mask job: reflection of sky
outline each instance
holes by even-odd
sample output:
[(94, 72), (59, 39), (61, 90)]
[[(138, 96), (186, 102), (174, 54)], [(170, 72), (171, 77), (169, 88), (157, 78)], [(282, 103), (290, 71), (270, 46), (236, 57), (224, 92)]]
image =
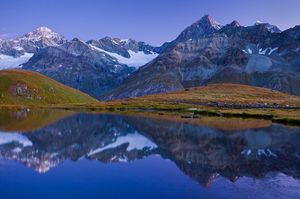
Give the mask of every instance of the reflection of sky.
[(39, 0), (1, 0), (0, 7), (0, 35), (6, 37), (10, 37), (17, 34), (23, 34), (39, 26), (45, 25), (65, 35), (70, 39), (76, 37), (86, 40), (91, 39), (98, 39), (102, 37), (107, 36), (126, 38), (133, 38), (157, 45), (175, 38), (183, 29), (197, 20), (205, 14), (210, 14), (223, 24), (229, 23), (236, 19), (243, 25), (252, 25), (258, 20), (278, 25), (280, 28), (285, 29), (300, 23), (300, 16), (299, 14), (300, 0), (274, 0), (270, 1), (254, 0), (249, 1), (235, 0), (187, 0), (183, 1), (179, 0), (153, 0), (149, 1), (133, 0), (89, 0), (85, 1), (75, 0), (43, 0), (43, 3)]
[(181, 198), (199, 196), (199, 190), (200, 186), (180, 172), (178, 168), (172, 162), (163, 160), (157, 156), (153, 156), (144, 160), (127, 163), (111, 164), (103, 164), (97, 161), (83, 160), (76, 162), (66, 161), (61, 165), (45, 174), (39, 174), (25, 167), (14, 163), (12, 169), (0, 168), (0, 176), (1, 198), (41, 198), (45, 199), (50, 198), (108, 198), (166, 198)]
[(133, 199), (138, 198), (149, 199), (158, 198), (169, 199), (195, 198), (218, 199), (234, 199), (247, 198), (252, 199), (291, 198), (297, 198), (300, 194), (300, 183), (293, 179), (282, 174), (261, 180), (254, 180), (250, 178), (243, 177), (234, 183), (222, 178), (218, 178), (210, 187), (204, 188), (183, 174), (172, 161), (167, 161), (158, 156), (152, 156), (145, 159), (128, 163), (109, 164), (105, 164), (95, 161), (85, 160), (81, 160), (77, 162), (66, 161), (61, 165), (45, 174), (39, 174), (19, 164), (15, 163), (9, 162), (10, 168), (4, 168), (0, 166), (0, 176), (1, 198), (41, 198), (45, 199), (62, 198), (107, 198), (105, 199), (116, 198)]

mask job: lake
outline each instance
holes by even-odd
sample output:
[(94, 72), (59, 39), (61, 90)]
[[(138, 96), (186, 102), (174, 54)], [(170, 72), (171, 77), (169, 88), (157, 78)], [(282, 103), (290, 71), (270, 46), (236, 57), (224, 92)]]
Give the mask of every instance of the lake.
[(153, 198), (172, 199), (195, 198), (216, 199), (243, 199), (300, 198), (300, 128), (272, 123), (266, 120), (203, 117), (194, 119), (184, 119), (156, 113), (148, 114), (89, 113), (77, 113), (70, 111), (39, 110), (41, 111), (21, 110), (23, 111), (0, 111), (0, 188), (1, 198), (44, 198), (114, 198), (147, 199)]

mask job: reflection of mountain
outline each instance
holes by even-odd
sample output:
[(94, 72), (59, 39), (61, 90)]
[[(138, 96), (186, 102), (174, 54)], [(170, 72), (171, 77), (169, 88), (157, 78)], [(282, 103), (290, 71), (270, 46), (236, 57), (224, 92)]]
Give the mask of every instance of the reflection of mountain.
[[(22, 136), (23, 139), (1, 138), (8, 141), (0, 143), (0, 156), (6, 159), (13, 159), (21, 162), (39, 172), (46, 172), (51, 168), (56, 166), (65, 159), (71, 159), (75, 161), (83, 157), (91, 159), (96, 159), (105, 162), (111, 162), (128, 161), (141, 158), (155, 152), (156, 145), (143, 136), (137, 133), (132, 127), (125, 123), (121, 117), (114, 117), (102, 115), (77, 115), (65, 119), (41, 129), (19, 134), (18, 138)], [(26, 137), (31, 143), (24, 146), (23, 141)], [(11, 137), (12, 134), (7, 133), (7, 137)]]
[(29, 134), (14, 134), (0, 135), (0, 154), (2, 158), (17, 160), (40, 172), (45, 172), (66, 159), (78, 160), (83, 157), (108, 163), (115, 162), (129, 161), (143, 158), (153, 154), (158, 154), (175, 162), (182, 171), (205, 186), (209, 185), (213, 178), (220, 175), (233, 181), (241, 176), (262, 177), (269, 172), (280, 172), (295, 177), (299, 177), (300, 171), (300, 148), (299, 144), (300, 138), (299, 128), (291, 128), (280, 125), (272, 125), (268, 127), (233, 131), (229, 131), (209, 127), (167, 120), (162, 120), (138, 117), (103, 115), (88, 115), (80, 114), (62, 120), (39, 130), (33, 131)]
[(207, 186), (215, 176), (220, 175), (234, 181), (241, 176), (262, 177), (269, 172), (281, 172), (294, 177), (299, 177), (300, 171), (300, 148), (299, 144), (300, 138), (300, 130), (297, 128), (290, 128), (279, 125), (273, 125), (269, 127), (256, 129), (241, 130), (229, 133), (225, 131), (201, 126), (170, 122), (151, 119), (129, 118), (125, 120), (140, 132), (146, 134), (159, 146), (160, 152), (163, 156), (174, 161), (183, 172), (195, 179), (205, 186)]

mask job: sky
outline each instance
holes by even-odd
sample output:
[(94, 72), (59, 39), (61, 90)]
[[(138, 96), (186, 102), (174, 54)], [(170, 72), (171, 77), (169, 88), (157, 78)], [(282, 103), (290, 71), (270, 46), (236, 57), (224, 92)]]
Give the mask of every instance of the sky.
[(185, 28), (194, 22), (200, 19), (203, 15), (208, 14), (222, 24), (226, 24), (236, 19), (243, 25), (252, 25), (257, 21), (268, 22), (272, 24), (276, 24), (282, 30), (292, 27), (300, 23), (300, 0), (0, 0), (0, 38), (4, 39), (11, 38), (24, 34), (40, 26), (46, 26), (70, 39), (77, 37), (83, 40), (95, 39), (99, 39), (106, 36), (121, 38), (131, 38), (137, 40), (146, 42), (153, 45), (159, 45), (164, 42), (173, 40)]

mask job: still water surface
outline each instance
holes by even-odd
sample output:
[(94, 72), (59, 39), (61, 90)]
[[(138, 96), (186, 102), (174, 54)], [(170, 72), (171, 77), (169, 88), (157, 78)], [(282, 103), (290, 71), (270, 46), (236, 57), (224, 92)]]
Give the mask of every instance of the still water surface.
[(87, 114), (57, 111), (23, 112), (2, 112), (0, 114), (0, 188), (1, 198), (131, 198), (162, 198), (181, 199), (185, 198), (238, 199), (300, 198), (300, 129), (296, 127), (291, 127), (260, 120), (252, 120), (209, 118), (183, 120), (158, 117), (127, 116), (108, 114)]

